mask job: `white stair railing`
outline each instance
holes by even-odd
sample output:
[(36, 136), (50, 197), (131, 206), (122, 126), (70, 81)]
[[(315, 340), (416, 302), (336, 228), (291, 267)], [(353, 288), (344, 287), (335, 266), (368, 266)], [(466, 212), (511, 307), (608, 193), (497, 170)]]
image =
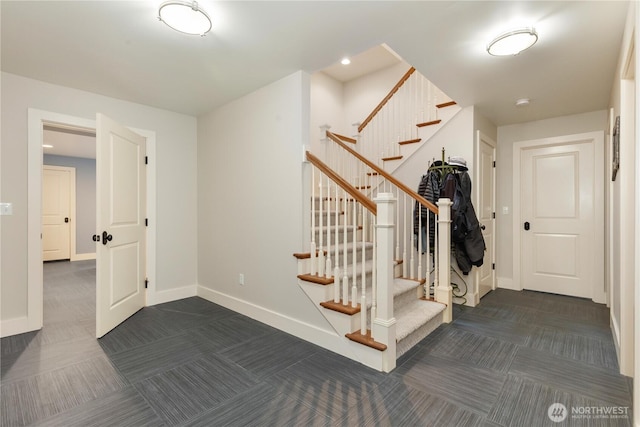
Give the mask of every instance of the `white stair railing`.
[[(424, 285), (421, 296), (438, 298), (436, 294), (431, 288), (436, 288), (440, 278), (435, 272), (441, 267), (435, 263), (443, 249), (434, 248), (435, 242), (439, 242), (439, 233), (445, 224), (439, 221), (449, 221), (438, 217), (438, 209), (435, 204), (436, 200), (428, 201), (360, 154), (338, 136), (327, 131), (328, 140), (326, 150), (327, 162), (328, 166), (357, 163), (360, 170), (360, 176), (367, 176), (376, 177), (380, 182), (358, 191), (370, 197), (371, 192), (393, 194), (397, 201), (394, 207), (395, 241), (392, 256), (398, 271), (395, 276), (413, 280)], [(449, 279), (442, 276), (444, 285), (449, 286)], [(450, 260), (447, 254), (442, 260), (448, 264)], [(432, 227), (431, 221), (437, 226)], [(443, 293), (439, 298), (443, 300)]]
[[(393, 316), (393, 291), (393, 278), (398, 277), (413, 280), (422, 285), (420, 295), (447, 304), (442, 321), (451, 321), (451, 293), (449, 273), (450, 252), (449, 229), (449, 202), (445, 199), (439, 201), (439, 208), (423, 198), (361, 155), (334, 134), (327, 132), (326, 164), (309, 152), (306, 157), (313, 165), (313, 182), (323, 183), (313, 192), (311, 249), (318, 242), (318, 257), (311, 256), (310, 263), (327, 262), (320, 257), (323, 252), (334, 254), (335, 266), (333, 270), (326, 268), (322, 271), (316, 266), (309, 266), (310, 273), (328, 278), (329, 271), (334, 284), (333, 301), (360, 311), (360, 334), (369, 334), (367, 325), (371, 325), (371, 339), (395, 348), (395, 337), (389, 342), (390, 327), (380, 328), (373, 327), (383, 318), (390, 322)], [(374, 176), (381, 181), (374, 185), (377, 192), (376, 202), (382, 203), (389, 211), (383, 227), (378, 209), (368, 194), (372, 190), (369, 186), (353, 185), (362, 182), (357, 176)], [(421, 215), (420, 212), (434, 212), (437, 224), (435, 236), (430, 236), (429, 215)], [(388, 276), (389, 267), (393, 273), (390, 280)], [(368, 259), (371, 249), (373, 253), (372, 259)], [(331, 223), (331, 212), (336, 220)], [(437, 242), (437, 248), (432, 247), (432, 242)], [(319, 226), (314, 227), (316, 216)], [(387, 331), (381, 337), (380, 330)], [(414, 234), (414, 229), (423, 231)]]
[(403, 144), (419, 141), (419, 128), (433, 124), (437, 124), (440, 119), (438, 107), (452, 102), (450, 98), (430, 81), (411, 67), (389, 93), (362, 123), (354, 123), (360, 154), (382, 167), (385, 161), (395, 160), (401, 157), (400, 148)]

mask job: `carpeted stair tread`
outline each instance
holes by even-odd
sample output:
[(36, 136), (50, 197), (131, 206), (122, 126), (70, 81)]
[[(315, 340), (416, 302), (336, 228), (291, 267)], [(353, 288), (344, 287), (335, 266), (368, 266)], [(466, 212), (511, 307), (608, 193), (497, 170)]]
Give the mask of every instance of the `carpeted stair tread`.
[(416, 300), (409, 304), (404, 306), (403, 310), (398, 313), (394, 313), (396, 320), (396, 341), (399, 342), (433, 318), (439, 315), (447, 307), (443, 304), (436, 302), (421, 300), (416, 298)]

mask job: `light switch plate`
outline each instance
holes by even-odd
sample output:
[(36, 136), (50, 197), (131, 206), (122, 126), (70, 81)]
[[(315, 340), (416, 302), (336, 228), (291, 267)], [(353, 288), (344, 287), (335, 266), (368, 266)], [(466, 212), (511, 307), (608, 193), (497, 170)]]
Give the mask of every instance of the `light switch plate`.
[(13, 213), (13, 208), (12, 203), (0, 203), (0, 215), (12, 215)]

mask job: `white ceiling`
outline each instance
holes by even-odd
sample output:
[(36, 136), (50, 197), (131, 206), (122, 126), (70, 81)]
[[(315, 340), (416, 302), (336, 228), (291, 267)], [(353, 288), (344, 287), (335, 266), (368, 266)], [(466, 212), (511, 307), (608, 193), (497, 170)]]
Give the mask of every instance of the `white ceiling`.
[[(66, 129), (47, 126), (45, 124), (43, 132), (43, 153), (46, 154), (73, 157), (78, 157), (92, 159), (96, 159), (96, 147), (95, 132), (90, 132), (71, 129)], [(45, 147), (45, 145), (50, 145), (53, 147)]]
[[(1, 1), (1, 65), (3, 71), (191, 115), (200, 115), (300, 69), (312, 73), (324, 69), (340, 79), (351, 78), (332, 67), (345, 55), (354, 55), (384, 43), (463, 106), (476, 105), (496, 126), (607, 108), (628, 7), (627, 1), (300, 1), (198, 1), (214, 20), (214, 30), (203, 38), (176, 33), (156, 19), (159, 0), (131, 1)], [(534, 47), (516, 57), (490, 57), (485, 50), (486, 43), (501, 32), (523, 25), (534, 25), (540, 38)], [(530, 107), (515, 109), (514, 100), (524, 97), (532, 98)]]

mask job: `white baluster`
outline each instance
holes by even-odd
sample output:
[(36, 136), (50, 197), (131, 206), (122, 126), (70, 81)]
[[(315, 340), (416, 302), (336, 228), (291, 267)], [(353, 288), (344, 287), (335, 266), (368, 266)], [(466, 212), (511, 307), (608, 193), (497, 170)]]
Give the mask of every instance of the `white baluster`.
[(340, 300), (340, 271), (339, 264), (340, 266), (339, 251), (339, 230), (340, 226), (339, 219), (339, 210), (340, 206), (339, 199), (339, 189), (336, 184), (335, 191), (335, 219), (334, 223), (335, 231), (335, 242), (334, 246), (335, 252), (335, 266), (333, 275), (334, 281), (334, 302), (339, 304)]
[[(366, 334), (366, 295), (365, 297), (366, 285), (366, 241), (364, 237), (365, 233), (363, 232), (361, 242), (362, 242), (361, 257), (361, 321), (362, 323), (364, 318), (364, 330), (363, 334)], [(360, 206), (363, 214), (363, 230), (366, 229), (366, 219), (367, 217), (364, 206)]]
[[(395, 260), (399, 260), (401, 259), (400, 250), (400, 228), (398, 225), (396, 228), (396, 241), (395, 256)], [(395, 219), (396, 224), (400, 225), (400, 203), (396, 203), (396, 221)], [(396, 190), (396, 198), (399, 200), (400, 191), (397, 187)]]
[[(422, 277), (422, 261), (423, 257), (422, 253), (423, 243), (422, 235), (423, 235), (421, 226), (418, 229), (418, 257), (417, 280), (421, 281)], [(422, 213), (423, 208), (422, 204), (419, 204), (419, 223), (421, 223)]]
[(348, 258), (347, 253), (347, 239), (348, 241), (347, 232), (347, 193), (348, 192), (344, 191), (344, 210), (345, 214), (343, 220), (344, 225), (343, 228), (343, 274), (342, 287), (343, 285), (342, 294), (342, 301), (343, 305), (347, 305), (349, 298), (349, 283), (347, 273), (348, 264), (347, 261)]
[(310, 274), (315, 276), (316, 272), (316, 256), (315, 227), (315, 202), (316, 204), (315, 195), (315, 174), (316, 172), (315, 167), (312, 167), (312, 191), (311, 198), (312, 202), (311, 211), (311, 232), (310, 255)]
[(377, 248), (376, 244), (377, 240), (377, 234), (375, 229), (377, 222), (377, 217), (373, 215), (372, 222), (374, 227), (373, 238), (373, 261), (372, 284), (372, 297), (371, 314), (370, 312), (371, 320), (371, 325), (375, 319), (377, 315)]
[(324, 271), (325, 265), (324, 258), (323, 235), (324, 235), (323, 218), (324, 211), (323, 196), (322, 175), (319, 180), (319, 229), (318, 262), (318, 276), (324, 276)]
[[(358, 302), (357, 293), (357, 256), (356, 252), (357, 234), (358, 228), (357, 223), (353, 225), (352, 248), (352, 300), (351, 298), (352, 307), (357, 307), (357, 300)], [(355, 200), (353, 202), (353, 219), (357, 218), (357, 204)]]
[(332, 273), (332, 269), (331, 250), (331, 219), (330, 221), (331, 213), (331, 181), (327, 178), (327, 233), (327, 246), (326, 244), (327, 252), (326, 263), (324, 271), (325, 275), (325, 278), (330, 278)]
[(403, 253), (402, 257), (403, 269), (403, 278), (408, 278), (408, 266), (407, 249), (407, 245), (409, 241), (407, 230), (409, 221), (409, 217), (407, 214), (407, 201), (408, 199), (406, 194), (404, 194), (404, 201), (403, 205), (404, 211), (403, 218), (404, 216), (404, 232)]
[(431, 221), (431, 211), (427, 211), (426, 234), (426, 248), (427, 246), (426, 255), (426, 263), (425, 286), (424, 284), (425, 292), (425, 297), (428, 298), (430, 297), (430, 284), (431, 270), (430, 265), (431, 243), (430, 223)]

